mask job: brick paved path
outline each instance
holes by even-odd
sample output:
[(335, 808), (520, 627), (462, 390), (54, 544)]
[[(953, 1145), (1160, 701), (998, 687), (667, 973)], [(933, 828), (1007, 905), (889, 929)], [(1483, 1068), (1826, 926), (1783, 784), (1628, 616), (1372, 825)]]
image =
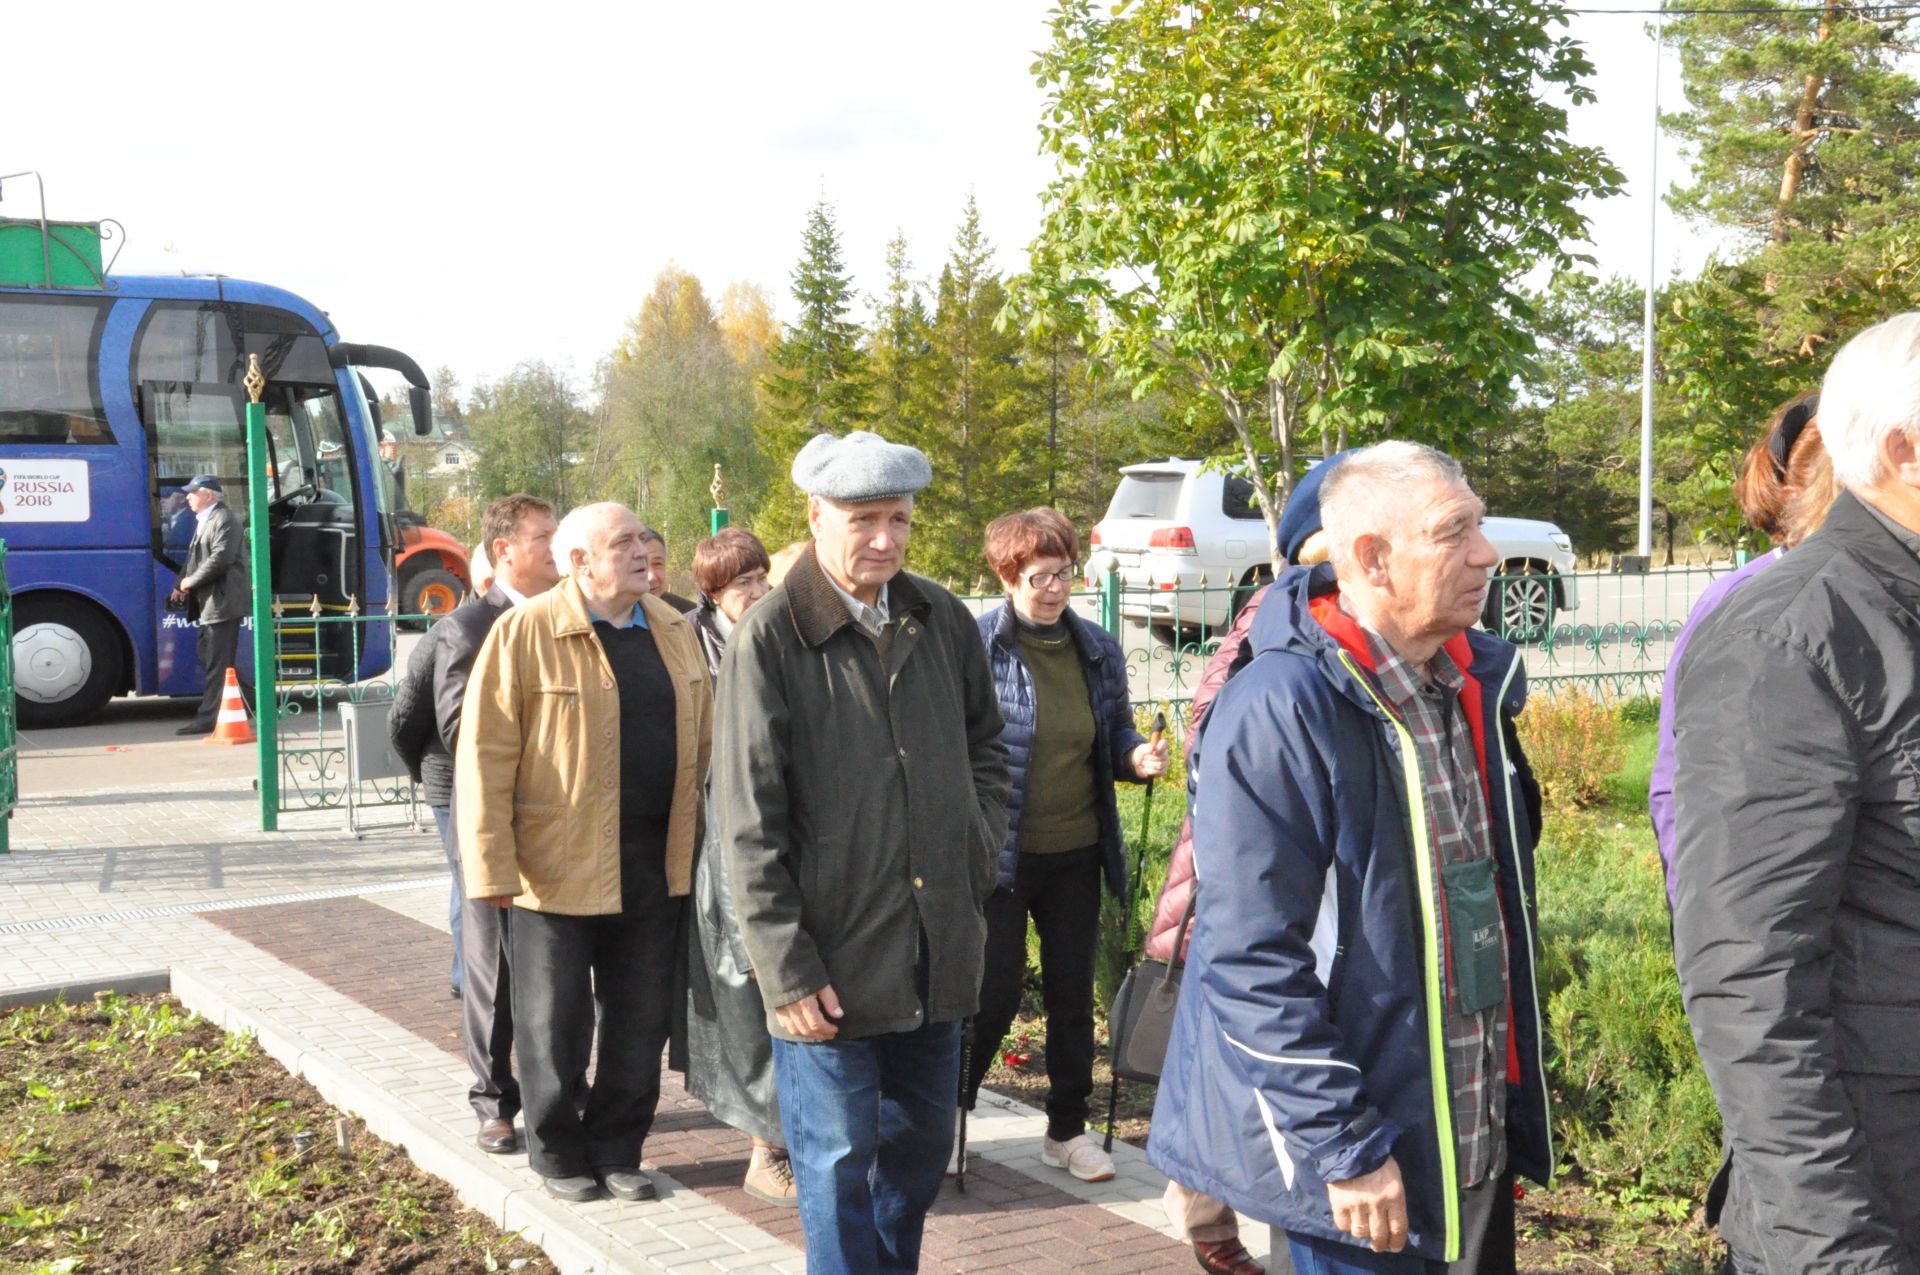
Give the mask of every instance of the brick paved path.
[[(452, 1054), (459, 1053), (459, 1006), (444, 991), (449, 939), (443, 932), (363, 899), (347, 898), (211, 913), (208, 920)], [(927, 1272), (978, 1271), (1016, 1264), (1022, 1272), (1093, 1270), (1120, 1275), (1177, 1269), (1192, 1261), (1184, 1244), (992, 1161), (980, 1159), (970, 1169), (967, 1195), (947, 1184), (930, 1222), (922, 1265)], [(752, 1200), (739, 1188), (751, 1145), (745, 1136), (713, 1119), (669, 1071), (664, 1077), (660, 1117), (646, 1147), (647, 1164), (779, 1239), (798, 1247), (803, 1242), (797, 1211)]]
[[(545, 1197), (522, 1157), (486, 1157), (471, 1145), (474, 1119), (464, 1097), (470, 1078), (459, 1054), (457, 1003), (447, 996), (446, 876), (443, 857), (432, 833), (392, 826), (350, 839), (340, 812), (289, 816), (280, 834), (258, 833), (253, 795), (244, 785), (197, 780), (179, 787), (61, 796), (27, 793), (12, 828), (13, 855), (0, 856), (0, 999), (159, 972), (186, 1003), (229, 1028), (253, 1030), (269, 1051), (481, 1208), (536, 1241), (568, 1272), (664, 1271), (801, 1274), (797, 1212), (752, 1201), (738, 1188), (749, 1150), (745, 1137), (713, 1120), (669, 1075), (647, 1159), (662, 1178), (662, 1198), (647, 1204), (562, 1205)], [(1181, 1271), (1193, 1269), (1190, 1249), (1167, 1237), (1158, 1199), (1163, 1182), (1133, 1147), (1115, 1147), (1121, 1175), (1111, 1183), (1084, 1185), (1037, 1162), (1043, 1115), (988, 1093), (970, 1127), (969, 1194), (946, 1189), (929, 1224), (923, 1264), (928, 1271)], [(1257, 1254), (1266, 1247), (1264, 1226), (1244, 1235)]]

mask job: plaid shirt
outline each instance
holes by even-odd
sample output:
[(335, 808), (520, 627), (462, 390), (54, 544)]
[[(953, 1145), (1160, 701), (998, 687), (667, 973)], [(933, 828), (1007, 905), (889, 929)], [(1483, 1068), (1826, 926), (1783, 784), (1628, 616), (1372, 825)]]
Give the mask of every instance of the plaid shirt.
[[(1466, 677), (1444, 649), (1421, 671), (1361, 621), (1381, 688), (1412, 736), (1424, 789), (1436, 884), (1442, 865), (1492, 857), (1489, 819), (1481, 774), (1469, 725), (1458, 701)], [(1504, 1070), (1509, 1024), (1505, 1003), (1475, 1014), (1460, 1014), (1449, 976), (1443, 1018), (1462, 1187), (1470, 1187), (1504, 1172), (1506, 1159)], [(1445, 929), (1430, 936), (1436, 950), (1446, 955)], [(1444, 927), (1444, 900), (1439, 924)]]

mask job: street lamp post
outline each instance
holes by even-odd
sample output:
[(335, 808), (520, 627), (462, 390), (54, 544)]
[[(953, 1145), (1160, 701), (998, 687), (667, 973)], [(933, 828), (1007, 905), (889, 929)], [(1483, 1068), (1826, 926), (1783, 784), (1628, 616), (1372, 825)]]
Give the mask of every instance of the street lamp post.
[(1643, 324), (1643, 373), (1637, 553), (1643, 562), (1650, 562), (1652, 537), (1652, 510), (1655, 336), (1655, 296), (1657, 280), (1657, 229), (1660, 205), (1657, 182), (1660, 130), (1659, 85), (1664, 16), (1662, 11), (1656, 15), (1653, 45), (1653, 112), (1652, 147), (1649, 162), (1650, 213), (1649, 218), (1649, 261), (1645, 290)]

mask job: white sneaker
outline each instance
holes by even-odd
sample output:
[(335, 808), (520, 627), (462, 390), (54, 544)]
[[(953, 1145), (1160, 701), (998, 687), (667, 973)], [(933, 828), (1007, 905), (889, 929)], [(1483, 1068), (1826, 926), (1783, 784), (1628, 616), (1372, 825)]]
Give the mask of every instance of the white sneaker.
[(950, 1157), (945, 1170), (945, 1176), (954, 1177), (960, 1174), (963, 1164), (960, 1136), (960, 1132), (965, 1115), (964, 1109), (956, 1110), (955, 1121), (955, 1133), (950, 1152)]
[(1116, 1176), (1116, 1169), (1112, 1158), (1086, 1135), (1082, 1134), (1065, 1142), (1059, 1142), (1043, 1137), (1041, 1160), (1044, 1165), (1054, 1168), (1064, 1168), (1079, 1180), (1090, 1183), (1111, 1180)]

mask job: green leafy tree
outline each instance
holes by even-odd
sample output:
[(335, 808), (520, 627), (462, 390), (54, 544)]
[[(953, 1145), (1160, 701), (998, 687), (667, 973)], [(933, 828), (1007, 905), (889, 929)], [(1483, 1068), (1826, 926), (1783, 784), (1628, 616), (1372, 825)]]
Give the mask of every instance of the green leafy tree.
[(1064, 0), (1035, 71), (1048, 97), (1041, 133), (1057, 164), (1030, 273), (1032, 302), (1042, 311), (1093, 298), (1109, 318), (1093, 349), (1138, 391), (1204, 395), (1227, 423), (1269, 521), (1276, 520), (1303, 445), (1330, 449), (1392, 432), (1455, 446), (1506, 404), (1534, 349), (1521, 277), (1542, 262), (1565, 267), (1585, 225), (1577, 201), (1614, 190), (1620, 178), (1596, 149), (1572, 144), (1560, 98), (1585, 103), (1590, 65), (1576, 43), (1551, 33), (1564, 11), (1549, 0), (1435, 5), (1422, 0), (1304, 0), (1292, 4), (1139, 2), (1118, 7)]
[(474, 497), (481, 503), (519, 490), (548, 499), (564, 511), (580, 497), (576, 474), (587, 439), (588, 416), (565, 378), (549, 364), (537, 360), (522, 363), (500, 379), (475, 385), (468, 404), (468, 424), (477, 449)]
[(722, 466), (731, 499), (754, 505), (766, 479), (753, 434), (755, 404), (752, 371), (736, 352), (696, 276), (670, 265), (657, 276), (653, 289), (602, 369), (602, 401), (596, 419), (588, 471), (595, 496), (626, 502), (667, 537), (671, 561), (685, 568), (697, 541), (707, 535), (714, 465)]
[(794, 455), (815, 433), (843, 434), (861, 425), (869, 410), (870, 384), (858, 323), (849, 317), (855, 299), (852, 279), (844, 264), (841, 242), (831, 207), (823, 198), (809, 211), (800, 261), (792, 277), (798, 312), (773, 351), (773, 369), (761, 382), (766, 401), (758, 423), (759, 448), (776, 477), (755, 520), (755, 529), (768, 544), (782, 544), (807, 534), (803, 504), (784, 477)]

